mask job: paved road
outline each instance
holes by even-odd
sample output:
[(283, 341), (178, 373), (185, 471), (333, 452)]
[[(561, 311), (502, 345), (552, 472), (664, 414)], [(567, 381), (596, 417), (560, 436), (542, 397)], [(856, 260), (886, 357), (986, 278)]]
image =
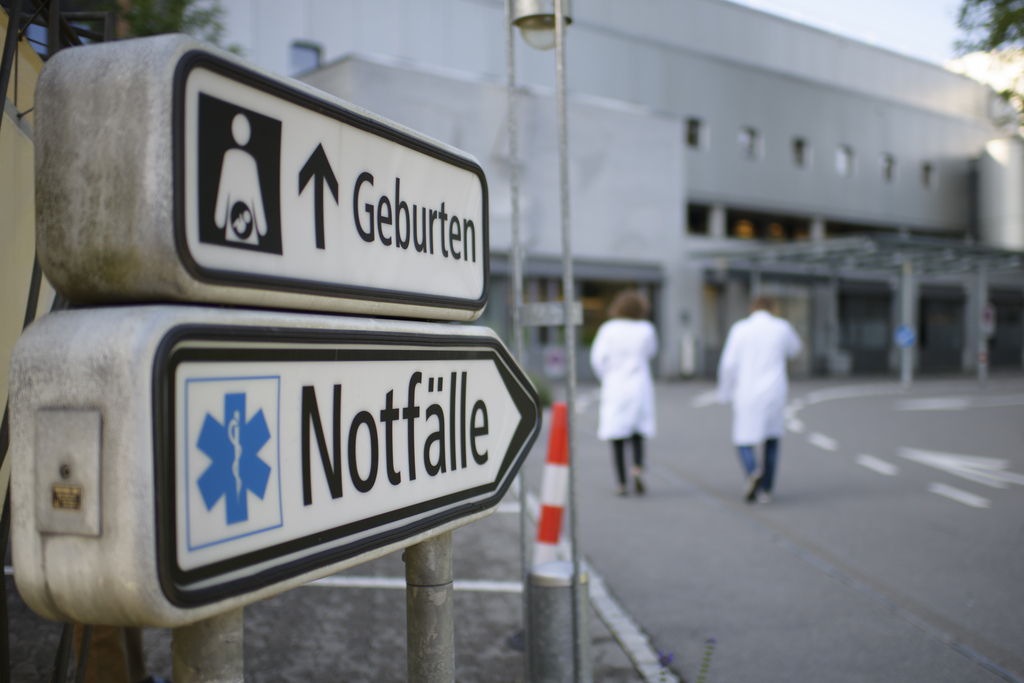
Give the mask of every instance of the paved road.
[[(754, 506), (739, 501), (743, 475), (729, 440), (730, 410), (707, 402), (710, 383), (677, 383), (658, 386), (659, 436), (649, 444), (649, 495), (616, 498), (607, 445), (595, 440), (597, 405), (590, 401), (579, 416), (580, 530), (584, 550), (615, 596), (649, 634), (657, 648), (676, 653), (673, 668), (691, 682), (697, 678), (708, 638), (716, 639), (707, 681), (1024, 681), (1024, 411), (1024, 379), (1018, 376), (992, 379), (984, 388), (967, 379), (922, 380), (906, 393), (891, 383), (796, 382), (792, 388), (791, 432), (783, 439), (774, 503)], [(529, 463), (532, 486), (539, 482), (538, 462)], [(581, 388), (585, 405), (594, 392)]]

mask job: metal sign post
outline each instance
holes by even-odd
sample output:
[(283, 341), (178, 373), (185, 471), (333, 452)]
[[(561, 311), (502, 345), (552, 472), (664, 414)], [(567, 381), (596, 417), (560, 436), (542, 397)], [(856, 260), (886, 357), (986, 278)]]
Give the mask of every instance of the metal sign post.
[[(514, 32), (512, 0), (504, 0), (505, 13), (508, 127), (512, 251), (511, 255), (512, 271), (512, 310), (513, 350), (516, 359), (521, 365), (524, 361), (524, 345), (522, 312), (523, 296), (523, 253), (520, 230), (519, 195), (518, 119), (516, 90)], [(524, 475), (520, 474), (517, 481), (519, 493), (520, 570), (523, 589), (522, 613), (524, 658), (524, 674), (529, 677), (531, 654), (529, 632), (529, 601), (527, 597), (529, 566), (528, 543), (528, 512), (526, 502), (526, 487)]]
[(455, 679), (455, 662), (454, 658), (452, 536), (448, 532), (408, 548), (402, 556), (406, 566), (407, 596), (407, 621), (408, 673), (409, 681), (415, 683), (453, 683)]
[(584, 664), (585, 653), (590, 651), (583, 641), (589, 638), (589, 625), (580, 622), (581, 603), (585, 598), (581, 590), (581, 557), (578, 541), (578, 509), (576, 504), (577, 470), (575, 439), (577, 375), (576, 356), (576, 330), (574, 322), (575, 284), (573, 269), (569, 189), (568, 124), (565, 60), (566, 0), (554, 0), (556, 67), (556, 84), (558, 111), (558, 132), (563, 284), (564, 330), (567, 360), (567, 430), (569, 461), (569, 521), (572, 556), (572, 605), (574, 680), (578, 683), (587, 683), (587, 674), (590, 670), (589, 663)]
[(906, 330), (910, 332), (905, 334), (906, 342), (900, 344), (900, 360), (901, 384), (905, 387), (910, 387), (913, 376), (914, 348), (916, 341), (916, 334), (909, 334), (914, 332), (913, 316), (914, 302), (915, 297), (913, 279), (913, 262), (908, 258), (903, 261), (902, 265), (900, 283), (901, 317), (901, 330)]
[(978, 326), (978, 344), (977, 375), (979, 382), (986, 382), (988, 375), (989, 360), (988, 355), (989, 337), (993, 334), (995, 326), (994, 307), (988, 302), (988, 273), (985, 265), (981, 264), (978, 268), (977, 278)]
[(240, 683), (244, 680), (243, 657), (243, 609), (237, 609), (172, 630), (172, 652), (173, 680), (178, 683)]

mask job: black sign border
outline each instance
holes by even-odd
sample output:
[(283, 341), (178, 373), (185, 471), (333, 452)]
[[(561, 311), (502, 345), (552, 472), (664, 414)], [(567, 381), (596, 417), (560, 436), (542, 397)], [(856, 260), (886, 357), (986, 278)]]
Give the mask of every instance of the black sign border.
[[(489, 215), (488, 187), (483, 169), (476, 163), (367, 117), (260, 75), (208, 52), (193, 49), (180, 59), (175, 70), (173, 90), (172, 143), (174, 195), (173, 203), (175, 244), (182, 264), (192, 277), (203, 283), (335, 298), (372, 301), (446, 309), (481, 311), (486, 304), (490, 286)], [(482, 226), (483, 288), (480, 298), (475, 300), (348, 285), (335, 285), (298, 279), (229, 271), (203, 267), (194, 260), (187, 246), (185, 222), (185, 87), (191, 70), (200, 67), (289, 102), (468, 171), (478, 176), (482, 190)]]
[[(496, 505), (504, 495), (540, 433), (542, 418), (537, 392), (500, 341), (490, 337), (451, 336), (340, 330), (321, 330), (188, 324), (170, 329), (157, 348), (153, 368), (153, 409), (155, 524), (158, 577), (164, 593), (171, 603), (180, 607), (195, 607), (257, 590), (329, 564), (333, 564), (413, 536)], [(504, 383), (521, 385), (525, 394), (512, 397), (523, 417), (496, 478), (497, 482), (454, 494), (259, 551), (184, 572), (177, 566), (175, 500), (175, 368), (185, 360), (230, 361), (258, 360), (255, 355), (273, 354), (278, 362), (314, 360), (338, 360), (339, 349), (325, 347), (343, 344), (422, 347), (418, 350), (392, 349), (393, 359), (409, 360), (409, 353), (428, 361), (449, 358), (485, 358), (493, 360)], [(189, 589), (187, 585), (383, 524), (490, 491), (494, 492), (488, 498), (447, 510), (405, 527), (377, 534), (263, 570), (255, 574), (200, 589)], [(182, 342), (284, 344), (302, 344), (305, 349), (255, 348), (244, 350), (252, 357), (240, 358), (239, 349), (190, 347), (177, 348)], [(372, 349), (351, 349), (344, 352), (352, 361), (375, 353), (379, 358), (381, 351)]]

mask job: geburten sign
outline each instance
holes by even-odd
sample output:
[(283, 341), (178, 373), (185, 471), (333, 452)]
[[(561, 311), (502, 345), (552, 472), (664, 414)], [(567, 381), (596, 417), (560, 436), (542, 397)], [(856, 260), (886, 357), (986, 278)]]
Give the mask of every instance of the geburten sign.
[(37, 85), (38, 246), (41, 264), (58, 291), (74, 301), (89, 303), (172, 300), (452, 320), (474, 320), (487, 302), (489, 246), (487, 188), (483, 171), (473, 157), (312, 88), (269, 74), (187, 38), (176, 36), (83, 48), (56, 55)]

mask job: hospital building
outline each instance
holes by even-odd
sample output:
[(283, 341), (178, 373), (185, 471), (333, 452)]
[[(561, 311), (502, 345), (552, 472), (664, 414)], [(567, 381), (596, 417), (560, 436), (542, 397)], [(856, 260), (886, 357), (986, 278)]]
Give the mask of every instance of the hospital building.
[[(984, 348), (990, 368), (1021, 369), (1024, 358), (1024, 147), (1002, 99), (989, 87), (937, 65), (722, 0), (574, 0), (566, 38), (570, 185), (576, 296), (584, 305), (579, 377), (592, 377), (586, 351), (616, 290), (636, 285), (650, 296), (661, 347), (655, 370), (663, 377), (712, 375), (730, 325), (743, 316), (757, 293), (774, 296), (805, 342), (805, 352), (791, 365), (793, 376), (891, 374), (899, 368), (896, 328), (909, 319), (916, 334), (913, 362), (918, 373), (973, 372)], [(511, 215), (504, 3), (500, 0), (224, 0), (227, 44), (239, 45), (248, 61), (292, 77), (473, 154), (487, 173), (490, 209), (490, 299), (481, 321), (511, 341)], [(524, 294), (527, 301), (561, 300), (561, 251), (554, 52), (531, 49), (517, 33), (515, 43), (521, 231), (525, 251)], [(559, 329), (531, 328), (527, 334), (529, 370), (559, 374)]]

